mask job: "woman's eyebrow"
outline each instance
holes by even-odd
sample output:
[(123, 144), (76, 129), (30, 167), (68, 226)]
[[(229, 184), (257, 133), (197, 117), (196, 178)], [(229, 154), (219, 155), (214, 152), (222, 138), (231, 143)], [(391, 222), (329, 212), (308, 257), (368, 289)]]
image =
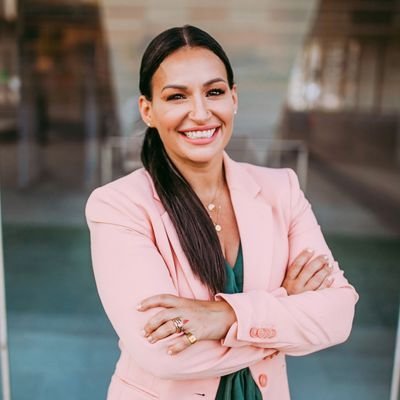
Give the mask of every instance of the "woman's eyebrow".
[(215, 78), (210, 80), (203, 84), (203, 86), (207, 86), (211, 85), (215, 83), (222, 82), (226, 83), (226, 80), (222, 78), (217, 77), (219, 78)]
[[(165, 86), (164, 86), (161, 91), (162, 92), (167, 89), (171, 89), (170, 88), (174, 89), (187, 90), (188, 88), (188, 87), (184, 85), (174, 84), (170, 84)], [(226, 84), (226, 80), (222, 78), (214, 78), (204, 83), (203, 86), (204, 87), (211, 85), (218, 82), (225, 82)]]
[(187, 88), (187, 86), (175, 84), (169, 84), (171, 85), (167, 85), (162, 88), (161, 93), (165, 90), (170, 88), (175, 89), (186, 90)]

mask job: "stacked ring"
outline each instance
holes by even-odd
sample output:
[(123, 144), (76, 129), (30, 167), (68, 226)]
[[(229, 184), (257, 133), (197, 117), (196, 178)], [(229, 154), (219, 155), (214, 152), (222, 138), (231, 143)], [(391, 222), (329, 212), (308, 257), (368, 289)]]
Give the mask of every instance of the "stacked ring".
[(174, 324), (176, 329), (176, 333), (181, 333), (183, 330), (183, 323), (182, 319), (178, 317), (179, 318), (172, 319), (172, 321)]
[(197, 338), (190, 332), (186, 332), (185, 334), (190, 344), (192, 345), (197, 342)]

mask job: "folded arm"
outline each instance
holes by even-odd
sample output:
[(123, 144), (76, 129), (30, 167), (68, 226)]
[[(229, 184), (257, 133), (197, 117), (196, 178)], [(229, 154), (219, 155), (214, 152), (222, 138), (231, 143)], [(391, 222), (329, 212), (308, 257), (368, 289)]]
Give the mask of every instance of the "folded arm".
[(288, 170), (290, 194), (287, 219), (288, 223), (289, 263), (293, 261), (294, 257), (306, 246), (310, 246), (315, 250), (315, 254), (325, 254), (334, 268), (330, 276), (333, 280), (330, 287), (322, 290), (308, 291), (298, 294), (289, 296), (283, 292), (281, 296), (276, 296), (265, 291), (256, 291), (239, 294), (218, 294), (217, 298), (223, 299), (229, 303), (236, 313), (237, 321), (232, 326), (222, 344), (228, 347), (238, 347), (251, 344), (262, 347), (273, 348), (291, 355), (301, 355), (310, 353), (345, 341), (349, 335), (351, 330), (355, 305), (358, 299), (357, 293), (345, 278), (337, 263), (334, 259), (324, 239), (319, 226), (308, 202), (300, 189), (296, 176), (292, 171)]
[(95, 191), (88, 201), (86, 213), (91, 235), (92, 262), (99, 295), (105, 310), (114, 328), (127, 350), (140, 366), (154, 375), (167, 379), (197, 379), (220, 376), (236, 371), (255, 363), (272, 354), (275, 350), (254, 347), (250, 345), (237, 348), (228, 348), (221, 345), (220, 341), (212, 340), (200, 341), (183, 352), (172, 356), (166, 351), (178, 335), (173, 335), (154, 344), (150, 344), (142, 333), (145, 323), (161, 309), (155, 308), (145, 312), (138, 311), (137, 306), (143, 299), (161, 293), (178, 295), (168, 269), (155, 244), (152, 229), (144, 211), (134, 204), (118, 204), (118, 199), (106, 187)]

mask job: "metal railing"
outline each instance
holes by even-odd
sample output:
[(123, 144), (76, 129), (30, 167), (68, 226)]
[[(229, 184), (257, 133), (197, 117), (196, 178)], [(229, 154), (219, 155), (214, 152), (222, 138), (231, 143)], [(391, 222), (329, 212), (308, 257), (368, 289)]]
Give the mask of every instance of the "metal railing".
[[(292, 167), (297, 173), (302, 190), (306, 191), (307, 184), (308, 162), (308, 150), (306, 144), (300, 140), (272, 139), (243, 137), (232, 137), (227, 149), (228, 154), (230, 154), (234, 160), (252, 163), (258, 165), (274, 167)], [(141, 145), (144, 137), (142, 134), (125, 137), (120, 136), (108, 137), (101, 147), (101, 183), (104, 184), (120, 176), (130, 172), (142, 166), (140, 158)]]
[(101, 147), (101, 166), (100, 164), (101, 181), (102, 185), (115, 179), (115, 175), (114, 171), (115, 167), (115, 160), (119, 158), (120, 162), (118, 172), (124, 174), (131, 172), (143, 166), (140, 160), (140, 152), (143, 139), (143, 135), (133, 135), (131, 136), (114, 136), (108, 137)]
[(262, 166), (279, 168), (286, 167), (290, 167), (294, 169), (299, 179), (301, 188), (305, 193), (307, 186), (308, 165), (309, 155), (306, 143), (300, 140), (278, 139), (257, 138), (242, 136), (237, 137), (233, 136), (227, 147), (227, 152), (231, 155), (234, 160), (251, 163)]

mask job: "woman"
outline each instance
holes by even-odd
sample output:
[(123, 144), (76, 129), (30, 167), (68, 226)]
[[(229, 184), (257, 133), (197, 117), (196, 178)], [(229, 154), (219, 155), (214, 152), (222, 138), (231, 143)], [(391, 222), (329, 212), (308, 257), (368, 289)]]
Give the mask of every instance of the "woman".
[(295, 174), (290, 170), (269, 169), (235, 162), (223, 151), (231, 138), (238, 101), (231, 65), (222, 48), (210, 35), (192, 25), (167, 30), (154, 38), (144, 53), (141, 66), (139, 108), (143, 119), (148, 126), (142, 150), (144, 168), (94, 191), (87, 204), (87, 217), (91, 235), (93, 265), (99, 294), (107, 314), (120, 339), (121, 354), (108, 393), (108, 400), (165, 399), (258, 399), (283, 400), (290, 398), (285, 367), (285, 355), (303, 355), (343, 342), (350, 334), (357, 295), (333, 259), (310, 208), (300, 189)]

